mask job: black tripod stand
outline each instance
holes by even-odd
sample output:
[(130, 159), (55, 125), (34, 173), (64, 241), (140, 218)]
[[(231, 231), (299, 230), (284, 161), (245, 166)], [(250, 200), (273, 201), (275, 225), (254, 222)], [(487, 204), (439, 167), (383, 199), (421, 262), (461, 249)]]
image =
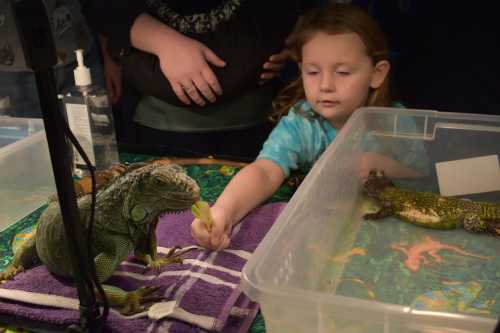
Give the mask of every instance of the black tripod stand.
[(40, 102), (53, 170), (69, 251), (72, 261), (74, 279), (78, 293), (80, 305), (80, 325), (68, 328), (72, 331), (85, 332), (100, 332), (103, 325), (94, 292), (94, 285), (90, 271), (91, 267), (83, 234), (83, 229), (79, 222), (79, 217), (71, 170), (72, 163), (69, 143), (65, 133), (66, 121), (59, 109), (53, 69), (57, 59), (50, 26), (42, 0), (13, 0), (15, 18), (23, 46), (26, 63), (34, 72), (36, 79)]

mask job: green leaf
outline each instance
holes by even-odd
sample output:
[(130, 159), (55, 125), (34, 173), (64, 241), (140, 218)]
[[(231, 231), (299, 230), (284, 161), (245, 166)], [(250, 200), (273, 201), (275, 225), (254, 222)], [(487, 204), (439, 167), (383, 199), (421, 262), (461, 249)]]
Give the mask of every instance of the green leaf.
[(203, 201), (198, 201), (192, 205), (191, 210), (194, 216), (202, 221), (206, 226), (209, 231), (210, 231), (213, 223), (213, 219), (211, 215), (210, 208), (210, 207), (207, 202)]

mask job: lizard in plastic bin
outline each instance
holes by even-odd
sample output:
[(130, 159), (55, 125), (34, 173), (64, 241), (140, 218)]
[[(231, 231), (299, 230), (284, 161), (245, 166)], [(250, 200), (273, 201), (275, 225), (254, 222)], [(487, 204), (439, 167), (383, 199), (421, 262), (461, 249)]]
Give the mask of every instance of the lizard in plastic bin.
[(367, 179), (363, 185), (363, 190), (366, 195), (376, 201), (380, 208), (377, 212), (365, 214), (364, 219), (374, 220), (392, 216), (398, 217), (410, 223), (427, 228), (436, 229), (450, 229), (463, 228), (469, 232), (485, 233), (495, 236), (500, 236), (500, 204), (496, 203), (474, 201), (451, 197), (445, 197), (429, 192), (420, 192), (412, 190), (397, 188), (393, 182), (380, 171), (371, 170)]

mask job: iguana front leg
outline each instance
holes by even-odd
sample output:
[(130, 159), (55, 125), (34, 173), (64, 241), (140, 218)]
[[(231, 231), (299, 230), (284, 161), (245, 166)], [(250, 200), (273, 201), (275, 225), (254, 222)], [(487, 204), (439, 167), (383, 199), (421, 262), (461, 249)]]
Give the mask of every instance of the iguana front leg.
[(139, 236), (135, 246), (134, 253), (135, 257), (142, 262), (148, 267), (157, 269), (163, 266), (168, 265), (174, 263), (178, 263), (182, 264), (182, 259), (179, 254), (174, 253), (180, 247), (175, 247), (171, 249), (167, 255), (163, 257), (158, 257), (157, 250), (156, 233), (155, 235), (157, 223), (156, 221), (155, 223), (151, 224), (147, 230), (141, 232)]
[[(102, 244), (101, 248), (103, 252), (99, 253), (94, 259), (97, 278), (102, 283), (106, 281), (113, 273), (121, 262), (131, 251), (131, 243), (124, 237), (114, 235), (106, 244)], [(113, 307), (117, 307), (121, 313), (130, 315), (141, 311), (145, 308), (140, 304), (156, 299), (160, 297), (153, 298), (149, 296), (154, 292), (159, 289), (159, 286), (145, 286), (132, 291), (126, 291), (118, 287), (102, 284), (103, 288), (109, 303)]]

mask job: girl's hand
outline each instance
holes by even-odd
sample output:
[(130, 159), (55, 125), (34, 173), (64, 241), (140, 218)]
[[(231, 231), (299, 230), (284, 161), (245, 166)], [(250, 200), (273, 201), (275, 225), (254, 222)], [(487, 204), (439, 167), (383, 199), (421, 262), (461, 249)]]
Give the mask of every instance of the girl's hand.
[(121, 65), (117, 63), (109, 57), (107, 58), (103, 57), (103, 65), (105, 80), (106, 87), (110, 97), (112, 104), (116, 104), (116, 103), (120, 98), (122, 94), (122, 72)]
[(225, 62), (219, 58), (216, 54), (203, 44), (195, 40), (180, 34), (174, 36), (170, 36), (167, 43), (160, 44), (155, 52), (159, 59), (161, 69), (178, 98), (184, 103), (188, 105), (193, 101), (200, 106), (204, 106), (207, 100), (214, 103), (217, 95), (222, 95), (222, 89), (217, 78), (208, 64), (209, 63), (219, 67), (225, 67)]
[(371, 170), (384, 171), (385, 175), (390, 178), (415, 178), (422, 177), (422, 174), (410, 168), (391, 158), (376, 152), (364, 152), (359, 156), (360, 160), (355, 164), (358, 166), (358, 174), (360, 178), (363, 182), (366, 181)]
[(191, 234), (193, 238), (199, 245), (209, 249), (216, 250), (227, 248), (230, 242), (232, 224), (225, 210), (217, 206), (214, 206), (210, 208), (213, 219), (213, 224), (210, 233), (206, 225), (199, 219), (195, 218), (191, 225)]
[(260, 76), (260, 85), (271, 79), (277, 77), (284, 66), (290, 55), (288, 50), (285, 49), (280, 52), (276, 54), (271, 55), (268, 60), (268, 61), (263, 64), (263, 72)]

